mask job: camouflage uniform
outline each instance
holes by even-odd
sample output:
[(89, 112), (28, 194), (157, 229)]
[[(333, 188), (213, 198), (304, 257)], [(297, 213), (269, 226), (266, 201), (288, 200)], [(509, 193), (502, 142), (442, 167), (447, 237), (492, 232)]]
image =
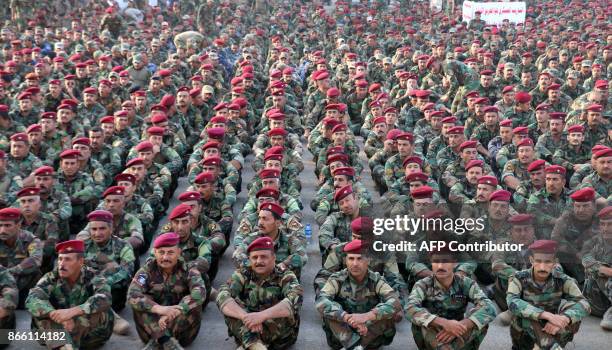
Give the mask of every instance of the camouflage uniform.
[(585, 177), (579, 187), (580, 188), (591, 187), (596, 191), (597, 195), (609, 200), (609, 198), (612, 194), (612, 181), (607, 181), (603, 179), (595, 172)]
[(91, 268), (99, 275), (103, 276), (108, 284), (111, 288), (112, 302), (113, 310), (118, 311), (123, 309), (125, 305), (128, 286), (133, 276), (135, 264), (135, 257), (134, 252), (130, 244), (122, 238), (113, 235), (101, 246), (89, 238), (85, 242), (85, 251), (84, 253), (86, 265)]
[(56, 185), (59, 191), (66, 193), (69, 197), (72, 205), (72, 218), (70, 221), (70, 229), (71, 233), (76, 233), (84, 226), (86, 214), (90, 212), (93, 207), (92, 202), (96, 200), (99, 195), (95, 189), (95, 184), (92, 178), (89, 174), (80, 171), (76, 173), (73, 179), (69, 181), (61, 171), (58, 175)]
[[(508, 310), (508, 306), (506, 302), (506, 292), (508, 288), (508, 282), (515, 272), (529, 268), (530, 266), (529, 256), (531, 255), (529, 250), (526, 248), (520, 251), (501, 251), (493, 252), (491, 257), (492, 267), (492, 272), (495, 278), (495, 282), (493, 286), (493, 298), (502, 311)], [(506, 238), (502, 238), (496, 241), (497, 244), (514, 243), (511, 239)]]
[[(339, 211), (340, 212), (335, 212), (329, 215), (319, 229), (319, 244), (320, 250), (323, 255), (322, 261), (324, 261), (329, 253), (332, 246), (350, 241), (352, 236), (351, 226), (352, 218)], [(370, 208), (359, 208), (359, 216), (368, 216), (367, 213)]]
[(7, 207), (11, 205), (16, 198), (16, 194), (23, 186), (21, 177), (12, 175), (11, 173), (6, 172), (0, 176), (0, 207)]
[(537, 142), (535, 146), (535, 151), (544, 159), (552, 163), (552, 158), (555, 150), (566, 147), (568, 143), (567, 138), (565, 132), (561, 136), (559, 142), (555, 142), (550, 133), (550, 131), (546, 131), (545, 133), (538, 137)]
[(7, 158), (7, 173), (13, 174), (13, 176), (19, 176), (23, 179), (27, 178), (32, 172), (43, 165), (42, 161), (37, 157), (30, 152), (26, 157), (22, 159), (16, 159), (9, 155)]
[[(412, 324), (412, 331), (413, 337), (419, 349), (478, 349), (488, 330), (488, 324), (495, 319), (496, 313), (493, 302), (489, 300), (474, 280), (455, 274), (449, 290), (442, 286), (435, 276), (430, 276), (417, 281), (407, 300), (406, 317)], [(475, 327), (468, 333), (460, 337), (454, 338), (450, 343), (441, 344), (435, 339), (439, 330), (429, 326), (436, 317), (442, 317), (446, 319), (461, 321), (465, 316), (474, 323)], [(466, 313), (468, 303), (473, 303), (475, 307)]]
[(6, 267), (8, 272), (10, 272), (16, 280), (20, 295), (20, 304), (24, 303), (28, 290), (34, 286), (40, 277), (41, 273), (40, 269), (43, 257), (43, 246), (40, 240), (31, 233), (23, 230), (17, 233), (14, 245), (11, 247), (7, 245), (5, 240), (0, 240), (0, 265)]
[(248, 313), (263, 311), (282, 302), (290, 310), (291, 316), (287, 318), (266, 320), (263, 324), (263, 332), (259, 333), (252, 332), (245, 326), (241, 320), (225, 316), (225, 321), (228, 328), (228, 335), (233, 336), (237, 343), (244, 348), (248, 348), (257, 342), (262, 342), (270, 349), (285, 349), (296, 342), (298, 334), (300, 321), (299, 314), (303, 297), (303, 289), (295, 275), (289, 270), (281, 271), (277, 268), (268, 276), (264, 279), (258, 277), (250, 268), (242, 267), (234, 272), (227, 281), (220, 289), (216, 301), (220, 311), (232, 299), (243, 309)]
[[(116, 222), (113, 222), (113, 236), (115, 236), (126, 240), (131, 237), (135, 238), (144, 243), (144, 237), (143, 232), (142, 225), (136, 216), (125, 212), (124, 212), (119, 218), (115, 217)], [(82, 231), (77, 234), (77, 239), (85, 240), (90, 238), (89, 229), (89, 222)]]
[[(533, 277), (533, 268), (517, 271), (512, 277), (510, 277), (506, 300), (510, 311), (514, 315), (511, 327), (511, 335), (513, 346), (519, 349), (531, 349), (536, 345), (543, 349), (556, 349), (560, 346), (565, 347), (567, 343), (572, 341), (574, 335), (578, 330), (581, 320), (590, 313), (590, 306), (580, 291), (576, 283), (573, 279), (559, 271), (553, 270), (546, 283), (542, 286), (537, 285)], [(565, 329), (561, 329), (555, 336), (551, 336), (543, 331), (544, 323), (539, 317), (544, 310), (556, 314), (560, 313), (570, 318), (571, 322)]]
[(600, 234), (585, 243), (581, 252), (582, 258), (582, 264), (585, 270), (586, 278), (583, 290), (584, 295), (590, 303), (592, 310), (591, 314), (600, 317), (612, 306), (612, 278), (607, 277), (599, 273), (599, 268), (602, 266), (612, 267), (612, 246), (604, 240)]
[(536, 218), (536, 233), (539, 238), (544, 239), (549, 239), (554, 227), (552, 220), (559, 218), (568, 207), (569, 209), (571, 201), (569, 197), (568, 191), (564, 189), (560, 195), (559, 200), (555, 200), (544, 188), (531, 194), (529, 197), (527, 204), (527, 213), (537, 213)]
[(16, 282), (10, 272), (4, 267), (0, 265), (0, 308), (3, 308), (7, 312), (7, 316), (0, 319), (0, 329), (10, 330), (14, 330), (16, 326), (16, 323), (14, 311), (17, 307), (19, 294)]
[(74, 286), (69, 286), (67, 282), (59, 276), (57, 268), (43, 276), (35, 287), (31, 289), (25, 305), (32, 316), (32, 330), (50, 330), (54, 329), (63, 330), (62, 325), (56, 323), (49, 318), (50, 312), (60, 309), (65, 309), (78, 306), (84, 311), (84, 315), (74, 318), (75, 328), (66, 334), (66, 342), (51, 342), (47, 340), (46, 346), (50, 349), (67, 343), (77, 348), (86, 348), (102, 346), (112, 336), (114, 317), (111, 308), (111, 287), (102, 276), (98, 275), (91, 269), (84, 266), (81, 270), (79, 278)]
[[(391, 344), (396, 333), (394, 317), (401, 312), (401, 305), (398, 295), (379, 273), (368, 270), (366, 278), (360, 283), (353, 279), (346, 268), (331, 275), (321, 290), (316, 300), (316, 307), (323, 319), (323, 328), (326, 334), (328, 345), (335, 349), (345, 348), (349, 349), (358, 345), (370, 348), (375, 348)], [(345, 322), (343, 318), (346, 313), (365, 313), (376, 310), (376, 320), (369, 322), (367, 335), (362, 336)]]
[[(201, 274), (195, 267), (189, 268), (183, 259), (179, 258), (172, 274), (165, 278), (155, 259), (149, 259), (144, 266), (137, 271), (130, 285), (128, 292), (128, 303), (132, 307), (137, 331), (141, 340), (146, 343), (151, 339), (156, 340), (163, 336), (173, 337), (177, 339), (182, 346), (187, 346), (196, 338), (200, 328), (202, 306), (207, 294)], [(177, 304), (182, 311), (180, 315), (172, 321), (165, 331), (161, 330), (158, 323), (160, 316), (151, 312), (154, 305), (168, 306)]]
[[(276, 264), (282, 263), (296, 275), (299, 279), (301, 275), (301, 271), (307, 262), (308, 258), (306, 252), (305, 245), (299, 236), (292, 234), (286, 227), (284, 232), (280, 228), (277, 237), (274, 241), (274, 248), (276, 259)], [(235, 249), (232, 257), (237, 267), (250, 265), (247, 252), (247, 247), (256, 239), (265, 235), (257, 231), (249, 234), (243, 237), (239, 236), (235, 236), (234, 245)]]
[(59, 229), (56, 218), (52, 215), (45, 212), (40, 211), (37, 217), (29, 224), (24, 218), (21, 225), (22, 229), (31, 233), (41, 241), (43, 249), (43, 257), (42, 266), (48, 268), (47, 272), (51, 270), (53, 263), (53, 259), (55, 255), (55, 244), (59, 242)]

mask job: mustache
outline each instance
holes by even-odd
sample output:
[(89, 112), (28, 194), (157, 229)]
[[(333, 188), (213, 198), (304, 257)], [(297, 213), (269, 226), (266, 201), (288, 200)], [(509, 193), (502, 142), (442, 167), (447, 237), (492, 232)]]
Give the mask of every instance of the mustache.
[(436, 271), (439, 272), (444, 272), (445, 273), (449, 271), (443, 269), (439, 269), (439, 270)]
[(255, 267), (265, 267), (265, 264), (260, 264), (262, 263), (258, 264), (255, 264)]
[(542, 270), (538, 270), (537, 273), (546, 273), (549, 271)]

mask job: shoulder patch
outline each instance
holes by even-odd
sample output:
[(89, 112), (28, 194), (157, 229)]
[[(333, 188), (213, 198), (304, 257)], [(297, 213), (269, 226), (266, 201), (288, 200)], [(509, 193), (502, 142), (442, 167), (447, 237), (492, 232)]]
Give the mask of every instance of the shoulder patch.
[(145, 286), (147, 281), (147, 277), (146, 274), (142, 273), (137, 276), (136, 275), (135, 282), (137, 283), (141, 286)]

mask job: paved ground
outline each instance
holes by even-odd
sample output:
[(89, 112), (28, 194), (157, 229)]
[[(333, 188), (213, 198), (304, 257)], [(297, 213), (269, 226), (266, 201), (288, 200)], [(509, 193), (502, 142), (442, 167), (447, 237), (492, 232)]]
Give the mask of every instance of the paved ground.
[[(292, 349), (327, 349), (327, 346), (319, 317), (314, 308), (314, 290), (312, 284), (315, 275), (321, 265), (317, 241), (317, 229), (309, 203), (317, 189), (316, 180), (313, 172), (314, 166), (311, 155), (306, 149), (303, 158), (306, 166), (301, 176), (303, 186), (302, 199), (304, 206), (304, 224), (313, 223), (313, 237), (308, 248), (308, 263), (303, 270), (304, 300), (301, 315), (301, 325), (299, 339)], [(204, 312), (201, 330), (197, 338), (189, 348), (194, 349), (209, 349), (228, 350), (237, 348), (233, 340), (228, 338), (227, 331), (223, 318), (214, 303), (210, 303)], [(609, 349), (612, 342), (612, 332), (603, 332), (599, 327), (599, 319), (589, 316), (584, 322), (573, 344), (568, 345), (567, 349)], [(508, 328), (500, 326), (496, 320), (491, 326), (481, 349), (511, 349), (511, 343)], [(137, 349), (143, 347), (133, 326), (128, 336), (113, 335), (103, 349)], [(398, 326), (398, 332), (392, 344), (384, 349), (417, 349), (412, 337), (409, 323), (404, 320)], [(213, 284), (218, 288), (231, 275), (233, 267), (231, 260), (232, 249), (230, 247), (223, 257), (217, 277)], [(17, 330), (28, 330), (30, 325), (30, 315), (23, 311), (17, 311)], [(249, 183), (254, 174), (251, 165), (252, 156), (248, 156), (247, 166), (243, 173), (243, 184)], [(34, 342), (14, 342), (9, 349), (32, 349), (41, 348)], [(234, 209), (236, 217), (246, 200), (246, 191), (241, 191)], [(171, 206), (177, 203), (176, 196), (186, 188), (186, 179), (182, 177)], [(379, 194), (373, 190), (373, 183), (367, 174), (364, 181), (377, 200)], [(129, 321), (132, 321), (131, 311), (127, 308), (120, 314)], [(365, 155), (362, 151), (361, 158), (365, 163)]]

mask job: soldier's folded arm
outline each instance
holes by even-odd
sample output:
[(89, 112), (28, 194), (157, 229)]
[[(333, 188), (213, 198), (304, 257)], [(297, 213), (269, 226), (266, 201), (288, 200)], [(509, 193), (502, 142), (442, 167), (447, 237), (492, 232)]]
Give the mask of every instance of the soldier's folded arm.
[(185, 316), (192, 310), (202, 305), (206, 297), (207, 292), (200, 272), (200, 270), (191, 268), (188, 273), (190, 293), (182, 298), (178, 305), (181, 307), (182, 311)]
[(535, 321), (539, 320), (541, 315), (545, 310), (534, 306), (529, 303), (521, 298), (522, 290), (523, 288), (521, 282), (514, 276), (510, 278), (508, 285), (506, 300), (508, 307), (511, 312), (517, 316), (530, 319)]

